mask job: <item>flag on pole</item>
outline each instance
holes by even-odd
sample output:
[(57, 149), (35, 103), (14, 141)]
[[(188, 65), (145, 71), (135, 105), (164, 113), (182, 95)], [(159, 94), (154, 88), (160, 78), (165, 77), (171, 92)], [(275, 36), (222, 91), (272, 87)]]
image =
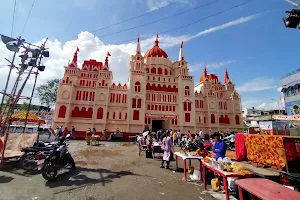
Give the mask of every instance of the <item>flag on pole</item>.
[(77, 48), (76, 52), (80, 52), (79, 48), (77, 46)]
[(184, 42), (184, 41), (182, 40), (181, 47), (182, 49)]
[(107, 57), (112, 55), (110, 53), (110, 52), (107, 52)]

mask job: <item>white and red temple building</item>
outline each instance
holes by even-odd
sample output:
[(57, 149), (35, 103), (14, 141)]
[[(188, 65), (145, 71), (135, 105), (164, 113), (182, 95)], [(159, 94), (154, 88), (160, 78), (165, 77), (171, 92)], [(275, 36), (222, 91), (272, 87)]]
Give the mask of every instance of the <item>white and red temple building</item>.
[(117, 84), (113, 82), (113, 73), (109, 69), (108, 53), (104, 63), (93, 60), (85, 60), (81, 68), (77, 67), (77, 50), (74, 56), (72, 63), (65, 67), (65, 72), (58, 89), (53, 123), (53, 127), (60, 126), (66, 127), (70, 130), (73, 125), (76, 130), (76, 136), (80, 138), (85, 137), (85, 133), (88, 128), (95, 128), (99, 133), (106, 129), (108, 133), (119, 130), (125, 136), (139, 134), (148, 126), (150, 130), (167, 129), (179, 130), (183, 133), (189, 131), (195, 133), (202, 129), (207, 133), (211, 131), (242, 131), (242, 120), (241, 99), (229, 77), (227, 68), (225, 74), (225, 79), (223, 84), (215, 74), (208, 74), (206, 67), (203, 74), (195, 85), (194, 78), (188, 74), (188, 64), (185, 59), (182, 42), (180, 49), (179, 58), (175, 63), (169, 59), (167, 53), (159, 47), (159, 42), (157, 37), (153, 47), (143, 56), (141, 52), (139, 38), (137, 43), (136, 54), (131, 56), (129, 75), (129, 80), (127, 84)]

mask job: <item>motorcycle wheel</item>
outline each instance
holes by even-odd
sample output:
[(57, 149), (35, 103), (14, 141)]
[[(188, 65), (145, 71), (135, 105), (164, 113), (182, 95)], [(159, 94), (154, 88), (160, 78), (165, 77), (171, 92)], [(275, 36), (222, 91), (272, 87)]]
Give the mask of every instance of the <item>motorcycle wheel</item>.
[(58, 171), (54, 163), (50, 161), (45, 161), (44, 166), (42, 170), (42, 174), (43, 178), (47, 180), (48, 181), (52, 181), (56, 180)]
[(22, 156), (20, 160), (20, 167), (24, 170), (28, 170), (26, 171), (33, 170), (37, 167), (35, 156), (34, 154), (29, 154)]

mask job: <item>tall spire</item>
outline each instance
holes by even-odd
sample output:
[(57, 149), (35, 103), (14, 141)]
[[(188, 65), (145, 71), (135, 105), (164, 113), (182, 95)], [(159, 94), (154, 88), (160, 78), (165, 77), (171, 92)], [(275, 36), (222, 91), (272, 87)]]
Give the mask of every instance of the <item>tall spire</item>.
[(136, 54), (139, 55), (141, 54), (140, 43), (140, 38), (138, 34), (137, 45)]
[(78, 68), (77, 67), (77, 52), (79, 52), (79, 48), (77, 47), (75, 54), (74, 54), (72, 62), (70, 63), (68, 67)]
[(226, 68), (224, 82), (226, 84), (232, 84), (232, 82), (230, 80), (227, 68)]
[(110, 56), (111, 56), (110, 52), (107, 52), (107, 55), (105, 61), (104, 68), (102, 69), (106, 70), (109, 69), (108, 58)]
[(155, 46), (159, 46), (158, 43), (159, 43), (158, 39), (159, 37), (157, 33), (155, 43), (154, 47)]
[(178, 62), (179, 61), (184, 60), (184, 55), (183, 46), (184, 42), (183, 39), (180, 47), (179, 56)]
[(204, 70), (204, 78), (206, 78), (208, 76), (207, 71), (206, 65), (205, 63)]

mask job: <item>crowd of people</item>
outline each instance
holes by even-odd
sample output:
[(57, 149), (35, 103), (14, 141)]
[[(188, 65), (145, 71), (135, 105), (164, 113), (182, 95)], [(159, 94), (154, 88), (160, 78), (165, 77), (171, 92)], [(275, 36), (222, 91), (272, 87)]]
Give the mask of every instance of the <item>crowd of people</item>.
[(229, 145), (234, 145), (235, 132), (226, 132), (218, 131), (211, 134), (211, 130), (207, 135), (201, 128), (198, 134), (193, 137), (189, 130), (186, 134), (182, 134), (179, 130), (159, 130), (153, 133), (149, 131), (147, 135), (142, 135), (138, 136), (137, 141), (140, 147), (145, 147), (147, 151), (152, 151), (154, 146), (160, 146), (163, 153), (161, 167), (169, 170), (170, 162), (173, 158), (174, 146), (178, 146), (182, 149), (188, 151), (196, 151), (198, 148), (202, 153), (204, 155), (208, 155), (208, 150), (212, 150), (213, 153), (215, 153), (215, 159), (224, 158)]

